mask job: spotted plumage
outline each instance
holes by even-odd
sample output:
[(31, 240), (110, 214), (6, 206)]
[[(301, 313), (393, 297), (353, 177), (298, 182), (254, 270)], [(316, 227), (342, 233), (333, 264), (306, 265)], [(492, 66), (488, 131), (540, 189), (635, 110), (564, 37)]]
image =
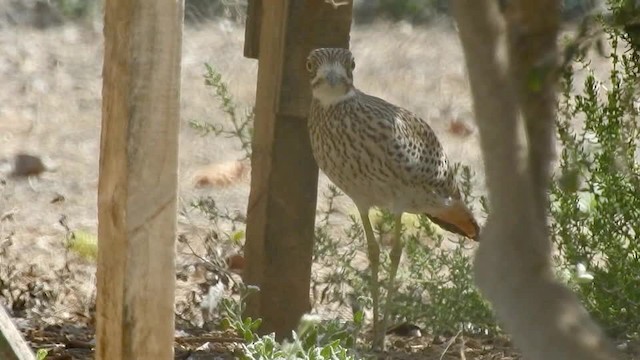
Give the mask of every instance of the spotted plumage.
[[(319, 166), (329, 178), (355, 202), (362, 219), (370, 264), (373, 319), (374, 349), (384, 349), (384, 339), (391, 301), (395, 292), (395, 278), (402, 253), (401, 220), (402, 212), (424, 213), (435, 223), (445, 229), (474, 239), (478, 236), (479, 228), (472, 214), (463, 202), (445, 153), (435, 134), (426, 122), (409, 111), (357, 90), (353, 84), (354, 58), (349, 50), (333, 48), (314, 49), (309, 55), (306, 65), (309, 74), (313, 97), (308, 121), (312, 151)], [(381, 325), (379, 321), (379, 288), (378, 273), (380, 261), (380, 250), (368, 216), (369, 209), (374, 206), (386, 208), (395, 214), (393, 245), (390, 255), (391, 261), (386, 305)]]
[[(444, 150), (430, 126), (424, 120), (407, 110), (355, 89), (352, 72), (356, 63), (348, 49), (316, 49), (308, 56), (307, 67), (310, 74), (312, 90), (314, 94), (309, 115), (309, 129), (314, 157), (325, 174), (361, 208), (383, 207), (398, 215), (404, 212), (425, 214), (444, 229), (475, 239), (478, 234), (478, 226), (473, 216), (463, 202)], [(335, 81), (335, 86), (331, 86), (330, 81)]]

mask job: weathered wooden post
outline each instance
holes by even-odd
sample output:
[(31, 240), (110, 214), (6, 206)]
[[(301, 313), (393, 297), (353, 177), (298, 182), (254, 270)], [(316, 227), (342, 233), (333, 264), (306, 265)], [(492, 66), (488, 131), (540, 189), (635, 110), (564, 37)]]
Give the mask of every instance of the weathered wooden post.
[(2, 305), (0, 303), (0, 359), (5, 360), (34, 360), (35, 357), (31, 349), (14, 324)]
[(99, 246), (97, 277), (97, 330), (96, 359), (109, 360), (153, 359), (173, 359), (174, 324), (175, 250), (179, 115), (180, 95), (181, 48), (184, 0), (154, 1), (128, 0), (107, 0), (105, 4), (105, 41), (101, 146), (98, 198)]
[(352, 6), (350, 2), (337, 8), (320, 0), (250, 0), (245, 42), (245, 56), (259, 59), (254, 136), (253, 141), (251, 190), (248, 208), (247, 239), (245, 250), (247, 265), (244, 275), (245, 283), (260, 286), (261, 292), (249, 299), (247, 311), (250, 316), (263, 318), (262, 333), (276, 332), (278, 338), (289, 336), (298, 323), (301, 316), (310, 309), (309, 298), (318, 170), (310, 149), (306, 120), (311, 97), (305, 65), (308, 53), (316, 47), (339, 47), (348, 48)]

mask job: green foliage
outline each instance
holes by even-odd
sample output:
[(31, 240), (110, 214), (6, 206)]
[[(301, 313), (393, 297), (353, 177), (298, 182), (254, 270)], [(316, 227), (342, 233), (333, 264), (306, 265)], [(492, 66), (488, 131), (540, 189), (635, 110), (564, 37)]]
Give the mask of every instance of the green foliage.
[(350, 322), (341, 322), (337, 320), (325, 321), (320, 321), (317, 317), (310, 315), (303, 316), (298, 331), (292, 333), (292, 340), (281, 343), (275, 340), (274, 334), (269, 334), (265, 336), (260, 336), (256, 333), (261, 323), (261, 319), (242, 318), (245, 307), (246, 297), (260, 290), (256, 287), (239, 284), (240, 296), (239, 300), (223, 299), (221, 303), (222, 327), (226, 329), (234, 329), (247, 343), (242, 345), (242, 354), (238, 357), (245, 360), (254, 359), (268, 360), (273, 359), (343, 360), (355, 359), (357, 337), (362, 326), (363, 317), (361, 313)]
[(49, 351), (45, 349), (38, 349), (36, 353), (36, 360), (45, 360), (48, 355), (48, 353)]
[[(457, 242), (444, 241), (443, 233), (424, 216), (417, 216), (417, 222), (411, 226), (405, 225), (403, 240), (405, 244), (404, 255), (404, 266), (400, 266), (397, 282), (400, 286), (392, 305), (392, 319), (396, 322), (406, 321), (419, 324), (423, 328), (436, 333), (454, 333), (462, 329), (467, 333), (495, 333), (498, 329), (491, 310), (476, 289), (473, 281), (472, 260), (468, 240), (461, 239)], [(337, 197), (343, 196), (334, 186), (325, 194), (330, 205), (316, 228), (314, 262), (333, 270), (324, 274), (314, 272), (312, 281), (317, 301), (323, 303), (336, 303), (349, 305), (356, 310), (371, 304), (369, 287), (370, 275), (367, 266), (357, 266), (356, 258), (366, 248), (362, 227), (358, 218), (352, 215), (349, 227), (345, 229), (343, 237), (331, 236), (332, 205)], [(381, 219), (373, 225), (378, 236), (385, 238), (391, 234), (394, 222), (391, 213), (382, 212)], [(466, 167), (456, 167), (462, 185), (461, 190), (470, 199), (472, 172)], [(387, 250), (382, 258), (382, 269), (380, 277), (383, 284), (387, 282), (390, 261)], [(424, 244), (429, 239), (432, 243)]]
[(93, 262), (97, 261), (98, 249), (98, 243), (97, 236), (88, 232), (80, 230), (76, 230), (69, 235), (66, 245), (70, 251), (75, 253), (85, 259), (89, 261)]
[(96, 9), (101, 6), (102, 0), (53, 0), (52, 2), (55, 7), (57, 7), (64, 16), (71, 19), (76, 19), (85, 18), (94, 15), (98, 15)]
[(348, 350), (340, 346), (340, 341), (336, 340), (331, 343), (307, 348), (303, 345), (303, 341), (293, 332), (293, 342), (282, 344), (278, 343), (275, 339), (274, 334), (267, 335), (254, 342), (247, 345), (243, 345), (243, 355), (239, 357), (242, 360), (275, 360), (290, 359), (313, 360), (351, 360), (357, 358), (350, 354)]
[(251, 317), (243, 318), (246, 305), (245, 301), (248, 296), (260, 290), (254, 286), (247, 286), (243, 284), (239, 284), (240, 299), (238, 301), (228, 298), (221, 299), (221, 314), (223, 318), (221, 325), (222, 329), (233, 329), (239, 336), (243, 337), (245, 341), (250, 342), (256, 340), (257, 336), (255, 333), (261, 324), (261, 319), (252, 319)]
[(640, 17), (640, 4), (634, 0), (608, 0), (608, 3), (610, 11), (610, 20), (608, 25), (620, 30), (618, 34), (623, 40), (629, 43), (636, 53), (640, 50), (640, 25), (639, 21)]
[(214, 68), (209, 64), (205, 64), (206, 72), (204, 76), (205, 81), (205, 85), (213, 89), (216, 97), (220, 103), (220, 109), (227, 115), (228, 125), (216, 124), (200, 120), (192, 120), (189, 122), (190, 126), (200, 132), (203, 136), (212, 133), (217, 136), (222, 136), (234, 138), (240, 142), (241, 148), (245, 153), (245, 157), (249, 159), (251, 152), (251, 141), (253, 130), (254, 111), (253, 107), (240, 112), (237, 103), (229, 91), (227, 83), (223, 81), (221, 73)]
[(560, 159), (560, 175), (552, 189), (552, 236), (558, 250), (556, 261), (564, 272), (574, 272), (573, 267), (578, 267), (577, 275), (568, 280), (580, 295), (590, 313), (614, 336), (636, 336), (640, 330), (640, 319), (636, 316), (640, 295), (638, 288), (638, 277), (640, 273), (640, 245), (637, 240), (640, 229), (640, 184), (638, 160), (638, 109), (636, 104), (638, 77), (638, 54), (633, 48), (620, 42), (626, 35), (619, 29), (609, 27), (606, 31), (613, 48), (607, 56), (611, 65), (608, 79), (598, 80), (586, 57), (578, 59), (578, 64), (588, 73), (580, 93), (573, 96), (574, 82), (572, 68), (564, 73), (558, 123), (558, 136), (563, 148)]
[(481, 296), (475, 287), (473, 280), (472, 262), (469, 254), (465, 249), (464, 240), (452, 247), (445, 247), (443, 237), (439, 235), (434, 236), (435, 244), (427, 247), (419, 240), (424, 237), (432, 226), (425, 217), (420, 219), (420, 232), (410, 236), (406, 244), (406, 254), (409, 261), (407, 275), (403, 282), (405, 290), (400, 293), (397, 302), (396, 313), (401, 318), (409, 320), (418, 321), (433, 332), (439, 333), (444, 332), (451, 333), (457, 330), (463, 330), (467, 333), (476, 334), (496, 333), (497, 327), (493, 314), (488, 304)]

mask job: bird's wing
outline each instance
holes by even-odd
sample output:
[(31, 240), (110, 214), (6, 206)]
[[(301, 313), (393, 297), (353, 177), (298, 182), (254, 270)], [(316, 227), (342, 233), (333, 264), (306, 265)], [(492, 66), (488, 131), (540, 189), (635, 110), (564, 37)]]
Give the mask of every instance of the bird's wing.
[(417, 186), (421, 186), (433, 191), (435, 196), (444, 201), (441, 208), (426, 215), (435, 223), (445, 230), (477, 240), (479, 233), (479, 227), (473, 215), (466, 205), (462, 200), (458, 185), (443, 148), (432, 129), (425, 121), (408, 111), (403, 109), (398, 113), (394, 129), (399, 134), (403, 134), (400, 138), (405, 139), (403, 146), (409, 150), (404, 152), (405, 160), (403, 169), (398, 169), (400, 174)]
[(460, 192), (452, 170), (449, 165), (444, 149), (433, 131), (426, 121), (407, 110), (390, 104), (379, 98), (369, 97), (368, 101), (371, 106), (380, 109), (379, 114), (384, 113), (387, 119), (391, 133), (387, 136), (386, 149), (389, 165), (402, 183), (410, 185), (418, 191), (424, 191), (431, 194), (435, 202), (442, 205), (438, 211), (427, 214), (430, 219), (445, 230), (476, 239), (479, 232), (478, 225), (472, 214), (462, 200)]
[(382, 99), (359, 92), (362, 107), (359, 112), (363, 122), (369, 122), (375, 119), (380, 125), (376, 126), (378, 130), (385, 133), (381, 141), (376, 144), (386, 155), (387, 163), (401, 182), (418, 188), (423, 188), (429, 192), (436, 192), (438, 196), (459, 198), (459, 192), (442, 146), (427, 122), (406, 109), (396, 106)]
[(399, 108), (395, 115), (393, 129), (394, 134), (393, 142), (389, 144), (397, 152), (393, 152), (398, 175), (404, 177), (405, 181), (416, 186), (421, 186), (436, 193), (436, 195), (446, 198), (460, 199), (460, 193), (443, 147), (429, 125), (422, 119), (407, 110)]

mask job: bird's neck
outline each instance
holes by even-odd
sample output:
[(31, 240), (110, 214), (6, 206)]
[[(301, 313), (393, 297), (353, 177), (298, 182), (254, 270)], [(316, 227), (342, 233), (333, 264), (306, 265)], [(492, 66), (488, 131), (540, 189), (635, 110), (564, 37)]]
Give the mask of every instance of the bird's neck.
[(337, 105), (353, 99), (357, 96), (356, 90), (353, 86), (345, 93), (337, 93), (330, 91), (326, 91), (322, 88), (316, 89), (313, 90), (313, 97), (321, 106), (325, 107), (329, 107)]

